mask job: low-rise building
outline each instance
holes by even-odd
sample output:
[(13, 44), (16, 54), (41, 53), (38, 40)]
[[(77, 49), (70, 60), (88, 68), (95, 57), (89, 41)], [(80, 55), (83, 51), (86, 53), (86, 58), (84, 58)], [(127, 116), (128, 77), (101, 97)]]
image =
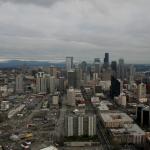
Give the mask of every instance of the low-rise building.
[(108, 130), (110, 131), (110, 136), (113, 143), (124, 144), (143, 144), (145, 141), (145, 132), (136, 124), (130, 124), (125, 127), (124, 128), (112, 129)]
[(1, 104), (1, 110), (8, 110), (9, 108), (9, 101), (2, 101)]
[(124, 124), (131, 124), (133, 121), (133, 119), (129, 117), (126, 113), (118, 112), (102, 112), (104, 113), (100, 113), (100, 116), (103, 123), (106, 128), (116, 128), (123, 127)]
[(113, 105), (111, 102), (104, 100), (100, 102), (98, 107), (98, 111), (101, 112), (105, 111), (109, 111), (110, 109)]
[(57, 148), (53, 146), (51, 146), (47, 147), (39, 150), (59, 150)]

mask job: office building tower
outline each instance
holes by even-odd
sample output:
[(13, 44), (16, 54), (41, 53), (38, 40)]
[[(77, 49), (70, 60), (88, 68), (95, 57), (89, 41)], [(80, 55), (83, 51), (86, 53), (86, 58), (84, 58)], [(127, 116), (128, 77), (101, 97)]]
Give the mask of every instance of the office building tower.
[(137, 95), (139, 99), (142, 98), (146, 98), (146, 84), (142, 83), (141, 82), (138, 86), (137, 91)]
[(99, 58), (95, 58), (94, 63), (94, 73), (97, 73), (99, 75), (101, 71), (101, 63)]
[(142, 109), (141, 118), (141, 125), (145, 127), (149, 127), (150, 126), (149, 122), (150, 122), (149, 118), (150, 120), (150, 109), (148, 105), (147, 107), (146, 107)]
[(52, 75), (50, 76), (55, 76), (56, 78), (57, 74), (58, 68), (54, 66), (50, 66), (48, 69), (48, 74)]
[(141, 126), (145, 127), (149, 127), (150, 125), (150, 107), (146, 105), (142, 104), (138, 104), (140, 105), (137, 105), (136, 110), (136, 120)]
[(36, 75), (36, 89), (37, 93), (43, 92), (47, 92), (47, 81), (46, 76), (44, 72), (38, 72)]
[(64, 81), (65, 81), (64, 77), (59, 77), (59, 91), (64, 91)]
[(69, 88), (67, 91), (67, 104), (70, 106), (76, 106), (75, 99), (75, 90), (73, 88)]
[(111, 69), (106, 69), (108, 70), (103, 70), (101, 77), (103, 81), (110, 81), (111, 80), (111, 76), (112, 74)]
[(117, 62), (116, 61), (112, 61), (111, 64), (112, 76), (117, 77)]
[(93, 115), (90, 116), (89, 114), (88, 119), (88, 136), (92, 136), (96, 135), (96, 124), (95, 126), (96, 120), (96, 116), (95, 115), (91, 116)]
[(138, 106), (137, 104), (136, 111), (136, 121), (139, 123), (141, 123), (141, 120), (142, 110), (144, 107), (144, 105), (143, 104), (139, 104)]
[(90, 114), (84, 114), (78, 113), (80, 114), (69, 114), (65, 116), (65, 135), (69, 137), (70, 136), (84, 136), (84, 135), (88, 136), (92, 136), (96, 135), (96, 115)]
[(81, 84), (81, 81), (82, 73), (80, 68), (75, 68), (75, 88), (80, 88)]
[(87, 64), (84, 60), (80, 65), (80, 67), (83, 73), (86, 73), (87, 71)]
[(73, 116), (67, 116), (69, 117), (65, 118), (65, 124), (66, 134), (69, 138), (69, 136), (73, 136), (74, 135), (73, 128), (74, 127), (73, 124)]
[(84, 125), (83, 127), (84, 117), (83, 116), (79, 116), (78, 119), (78, 136), (80, 136), (84, 135)]
[(134, 81), (135, 69), (134, 65), (129, 65), (129, 74), (128, 72), (129, 78), (128, 76), (130, 83), (133, 81)]
[(55, 76), (50, 76), (49, 79), (50, 87), (49, 85), (50, 93), (54, 93), (55, 91), (56, 83), (55, 79), (56, 80)]
[(24, 91), (24, 80), (23, 82), (24, 76), (21, 74), (20, 74), (16, 76), (16, 93), (23, 93)]
[(76, 74), (75, 70), (72, 70), (68, 71), (68, 86), (71, 87), (75, 88), (76, 86)]
[(120, 95), (121, 90), (121, 86), (120, 81), (116, 79), (116, 78), (112, 76), (111, 78), (111, 82), (110, 93), (111, 98), (114, 99), (114, 97), (116, 97)]
[(104, 62), (104, 67), (106, 70), (109, 66), (109, 53), (105, 53)]
[(122, 80), (126, 79), (125, 78), (125, 68), (124, 59), (119, 59), (118, 70), (118, 78)]
[(73, 69), (73, 57), (66, 57), (66, 70), (69, 71)]
[(93, 73), (93, 80), (97, 80), (99, 76), (98, 73)]

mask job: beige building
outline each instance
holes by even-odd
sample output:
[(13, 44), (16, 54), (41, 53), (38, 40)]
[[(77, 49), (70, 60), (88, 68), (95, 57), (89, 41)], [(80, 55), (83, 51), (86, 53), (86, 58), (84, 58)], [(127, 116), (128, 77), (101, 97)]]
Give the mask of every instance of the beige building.
[(139, 99), (144, 98), (146, 98), (146, 84), (142, 83), (138, 85), (137, 90), (137, 94)]
[(70, 106), (75, 106), (75, 90), (73, 88), (69, 88), (71, 89), (68, 89), (67, 94), (67, 104)]
[(133, 144), (143, 144), (145, 141), (145, 132), (136, 124), (129, 124), (131, 125), (127, 125), (126, 128), (110, 129), (110, 135), (113, 143), (116, 143), (120, 144), (125, 143), (128, 144), (126, 143), (130, 144), (128, 143)]
[(131, 119), (126, 113), (118, 112), (103, 112), (105, 113), (100, 113), (101, 119), (102, 120), (105, 127), (108, 128), (116, 128), (123, 127), (125, 123), (126, 124), (130, 124), (133, 123), (132, 117)]

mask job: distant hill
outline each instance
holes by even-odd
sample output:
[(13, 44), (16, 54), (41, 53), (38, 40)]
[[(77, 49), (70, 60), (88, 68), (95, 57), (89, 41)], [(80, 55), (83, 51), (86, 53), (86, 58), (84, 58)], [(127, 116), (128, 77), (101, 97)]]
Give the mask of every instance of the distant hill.
[(64, 67), (65, 65), (65, 63), (64, 62), (60, 63), (51, 63), (47, 61), (28, 61), (14, 60), (8, 60), (10, 61), (6, 61), (0, 62), (0, 68), (18, 68), (24, 65), (28, 66), (29, 67), (33, 67), (44, 66), (42, 67), (46, 66), (50, 66), (53, 65), (59, 67)]

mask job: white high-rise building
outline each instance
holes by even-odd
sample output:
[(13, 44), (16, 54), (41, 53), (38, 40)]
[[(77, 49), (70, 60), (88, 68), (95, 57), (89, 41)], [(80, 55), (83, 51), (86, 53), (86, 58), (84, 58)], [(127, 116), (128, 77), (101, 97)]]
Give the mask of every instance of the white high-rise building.
[(38, 93), (41, 92), (47, 92), (46, 80), (47, 82), (46, 76), (44, 72), (40, 72), (36, 74), (36, 89)]
[(90, 114), (84, 114), (76, 113), (78, 114), (74, 114), (66, 115), (65, 118), (65, 135), (68, 136), (81, 136), (85, 135), (92, 136), (96, 135), (96, 115)]
[(68, 136), (73, 136), (73, 117), (71, 116), (69, 116), (67, 122), (68, 126), (67, 130), (68, 128)]
[(138, 89), (136, 90), (138, 90), (137, 95), (138, 93), (138, 98), (146, 98), (146, 84), (142, 83), (138, 85)]
[(96, 116), (94, 115), (90, 115), (92, 116), (88, 116), (88, 135), (90, 136), (94, 136), (96, 133)]
[(83, 122), (83, 116), (79, 116), (78, 119), (78, 136), (82, 136), (84, 133), (83, 127), (84, 129)]
[(73, 57), (66, 57), (66, 70), (69, 71), (72, 69), (73, 69)]

